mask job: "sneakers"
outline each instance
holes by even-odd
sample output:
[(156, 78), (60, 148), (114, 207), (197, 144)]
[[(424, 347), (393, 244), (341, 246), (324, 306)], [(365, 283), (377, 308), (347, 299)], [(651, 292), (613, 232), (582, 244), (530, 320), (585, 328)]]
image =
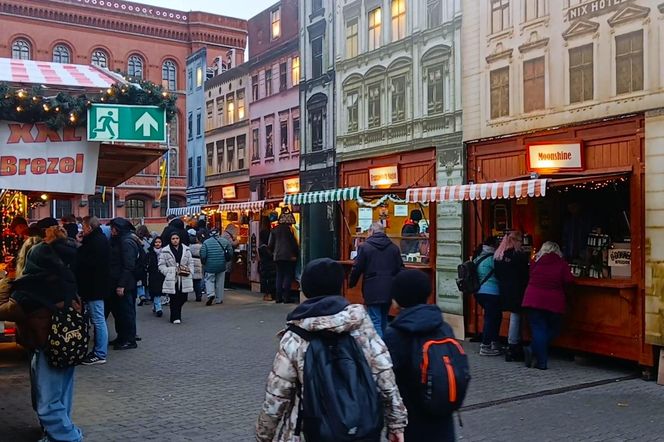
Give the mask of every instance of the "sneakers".
[(213, 297), (215, 296), (210, 296), (207, 298), (206, 305), (207, 306), (211, 306), (213, 303), (215, 298)]
[(173, 324), (181, 324), (181, 320), (175, 320), (174, 319)]
[(162, 306), (165, 306), (170, 304), (170, 298), (167, 296), (163, 296), (162, 299)]
[(82, 362), (83, 365), (97, 365), (104, 364), (106, 363), (106, 359), (104, 359), (100, 358), (92, 353), (90, 353)]
[(493, 345), (487, 344), (481, 344), (480, 347), (480, 353), (479, 351), (480, 356), (497, 356), (501, 355), (501, 351), (498, 349), (493, 347)]
[(161, 318), (163, 315), (163, 311), (161, 310), (159, 310), (155, 312), (156, 317)]

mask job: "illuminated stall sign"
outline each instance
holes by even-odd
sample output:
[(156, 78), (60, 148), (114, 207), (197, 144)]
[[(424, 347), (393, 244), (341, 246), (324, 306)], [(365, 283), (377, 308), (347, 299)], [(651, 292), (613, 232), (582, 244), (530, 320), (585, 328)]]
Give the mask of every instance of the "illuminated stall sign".
[(369, 170), (370, 186), (375, 187), (388, 187), (399, 183), (398, 168), (397, 166), (386, 166), (384, 167), (373, 168)]
[(583, 147), (581, 142), (565, 142), (561, 143), (532, 144), (527, 146), (527, 152), (528, 170), (536, 172), (547, 171), (581, 171), (585, 169), (585, 162), (583, 156)]

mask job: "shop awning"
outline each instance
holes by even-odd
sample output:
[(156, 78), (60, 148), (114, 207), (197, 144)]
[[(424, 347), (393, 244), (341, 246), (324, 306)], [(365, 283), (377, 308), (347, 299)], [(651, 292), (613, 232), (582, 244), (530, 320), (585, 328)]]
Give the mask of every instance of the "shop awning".
[(547, 179), (537, 179), (533, 180), (525, 180), (449, 186), (407, 189), (406, 200), (412, 203), (424, 203), (428, 202), (503, 199), (533, 197), (543, 197), (546, 193)]
[(158, 147), (146, 147), (142, 145), (112, 144), (108, 144), (102, 143), (100, 148), (98, 168), (97, 173), (96, 184), (101, 186), (114, 187), (119, 185), (134, 176), (147, 167), (152, 163), (162, 157), (165, 151)]
[(217, 207), (219, 211), (258, 211), (262, 210), (265, 205), (264, 199), (259, 201), (254, 201), (234, 203), (229, 203), (221, 204)]
[(194, 205), (190, 206), (173, 208), (168, 209), (167, 214), (170, 215), (182, 216), (191, 215), (195, 215), (201, 213), (202, 207), (199, 205)]
[(105, 69), (90, 65), (65, 64), (30, 60), (21, 60), (5, 58), (0, 58), (0, 82), (6, 82), (16, 84), (33, 84), (49, 86), (105, 89), (119, 82), (123, 83), (126, 81), (120, 76)]
[(301, 205), (305, 204), (324, 203), (358, 199), (360, 195), (360, 187), (353, 187), (347, 188), (334, 189), (287, 195), (283, 198), (285, 204)]

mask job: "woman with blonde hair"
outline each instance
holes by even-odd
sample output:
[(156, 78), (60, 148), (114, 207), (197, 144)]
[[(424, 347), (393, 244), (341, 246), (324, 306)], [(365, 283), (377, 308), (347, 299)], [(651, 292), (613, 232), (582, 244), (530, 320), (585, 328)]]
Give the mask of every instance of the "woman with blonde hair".
[(565, 286), (573, 282), (574, 278), (567, 263), (563, 258), (560, 248), (555, 242), (548, 241), (543, 244), (530, 270), (530, 277), (522, 305), (527, 311), (528, 319), (531, 327), (532, 337), (531, 346), (524, 348), (525, 356), (525, 363), (527, 367), (533, 366), (533, 360), (536, 360), (535, 367), (542, 370), (547, 370), (549, 344), (558, 334), (560, 329), (562, 316), (565, 309)]
[(521, 232), (513, 231), (504, 237), (494, 256), (494, 267), (499, 286), (502, 310), (510, 312), (508, 339), (508, 349), (504, 356), (507, 362), (523, 360), (523, 351), (521, 345), (521, 317), (523, 297), (528, 281), (529, 254), (523, 251), (522, 242), (523, 238)]

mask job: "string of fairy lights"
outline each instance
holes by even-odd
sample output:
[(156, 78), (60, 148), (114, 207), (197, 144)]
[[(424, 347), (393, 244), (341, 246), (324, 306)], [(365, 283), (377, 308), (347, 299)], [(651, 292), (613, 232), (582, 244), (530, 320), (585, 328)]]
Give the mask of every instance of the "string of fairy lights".
[(601, 190), (609, 188), (616, 188), (620, 185), (628, 181), (627, 177), (622, 176), (614, 179), (606, 180), (600, 180), (596, 181), (592, 180), (587, 182), (581, 183), (572, 184), (556, 188), (554, 189), (558, 191), (564, 193), (577, 190)]

